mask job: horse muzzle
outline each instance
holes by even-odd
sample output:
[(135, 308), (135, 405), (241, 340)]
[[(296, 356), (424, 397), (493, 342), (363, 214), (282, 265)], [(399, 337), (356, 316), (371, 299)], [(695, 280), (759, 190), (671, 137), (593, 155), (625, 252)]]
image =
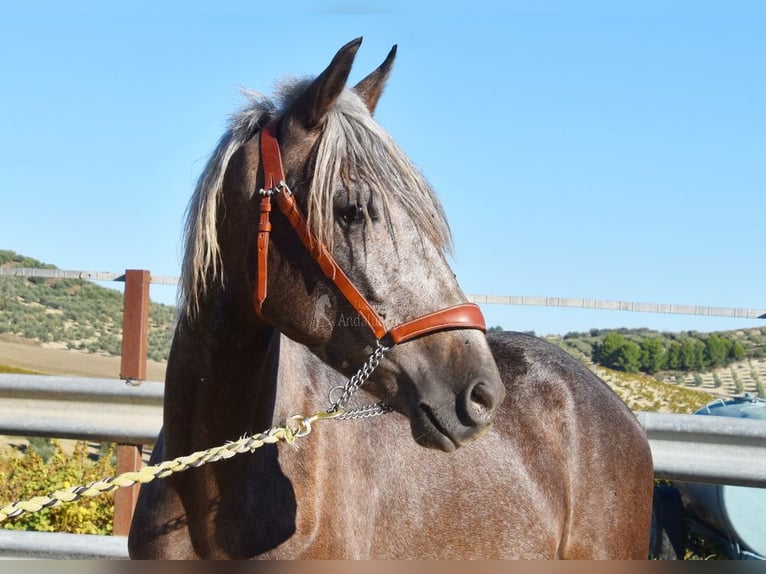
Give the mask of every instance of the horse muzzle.
[[(432, 362), (430, 372), (420, 377), (403, 377), (399, 384), (411, 390), (412, 395), (400, 386), (400, 396), (409, 404), (400, 409), (408, 414), (414, 440), (421, 446), (451, 452), (476, 440), (489, 430), (505, 397), (505, 389), (488, 347), (486, 353), (480, 352), (465, 358), (443, 363), (444, 367), (434, 371)], [(478, 368), (470, 368), (478, 362), (484, 364)]]

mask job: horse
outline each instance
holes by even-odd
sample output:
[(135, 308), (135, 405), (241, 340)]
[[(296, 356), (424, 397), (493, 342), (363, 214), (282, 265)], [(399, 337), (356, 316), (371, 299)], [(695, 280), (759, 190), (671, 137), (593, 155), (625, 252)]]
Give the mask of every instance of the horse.
[[(599, 378), (556, 346), (533, 336), (510, 332), (486, 334), (481, 309), (467, 301), (446, 259), (453, 243), (442, 206), (423, 175), (372, 117), (397, 54), (395, 45), (381, 65), (351, 88), (345, 85), (362, 38), (343, 46), (317, 78), (282, 82), (274, 98), (257, 95), (233, 118), (201, 175), (188, 207), (177, 326), (167, 367), (162, 428), (151, 456), (153, 463), (215, 446), (271, 427), (284, 419), (331, 405), (327, 412), (358, 414), (361, 420), (325, 420), (308, 436), (290, 445), (267, 445), (251, 453), (190, 470), (141, 486), (129, 537), (130, 557), (147, 559), (484, 558), (647, 558), (654, 474), (648, 442), (633, 413)], [(468, 208), (481, 210), (486, 199), (474, 198)]]

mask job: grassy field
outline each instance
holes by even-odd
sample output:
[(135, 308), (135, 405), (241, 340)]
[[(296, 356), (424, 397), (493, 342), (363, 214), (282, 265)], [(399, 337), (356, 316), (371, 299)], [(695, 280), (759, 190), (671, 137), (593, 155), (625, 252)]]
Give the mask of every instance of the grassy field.
[[(46, 348), (35, 342), (7, 335), (0, 335), (0, 372), (21, 372), (101, 378), (118, 378), (120, 373), (120, 357), (66, 349)], [(149, 360), (147, 364), (147, 379), (157, 381), (164, 381), (165, 371), (165, 363)]]

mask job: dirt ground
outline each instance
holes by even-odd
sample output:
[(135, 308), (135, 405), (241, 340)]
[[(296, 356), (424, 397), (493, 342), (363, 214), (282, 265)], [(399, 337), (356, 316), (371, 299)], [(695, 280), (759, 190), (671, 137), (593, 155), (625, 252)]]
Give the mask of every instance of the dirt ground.
[[(42, 374), (80, 376), (100, 378), (118, 378), (120, 374), (120, 357), (86, 353), (72, 350), (44, 348), (20, 338), (1, 338), (0, 343), (0, 365), (14, 367), (38, 372)], [(166, 364), (153, 361), (147, 361), (147, 380), (156, 381), (164, 381)]]

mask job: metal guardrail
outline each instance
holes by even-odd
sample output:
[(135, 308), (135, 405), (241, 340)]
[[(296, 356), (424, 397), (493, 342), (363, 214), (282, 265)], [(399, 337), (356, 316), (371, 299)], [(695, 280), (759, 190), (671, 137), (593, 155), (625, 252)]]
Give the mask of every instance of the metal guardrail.
[(0, 434), (19, 436), (32, 436), (66, 438), (127, 444), (153, 444), (161, 427), (164, 384), (145, 382), (139, 386), (131, 386), (120, 380), (13, 374), (0, 374)]
[(0, 559), (58, 559), (101, 560), (128, 559), (127, 538), (122, 536), (85, 535), (62, 533), (15, 531), (0, 529)]
[[(118, 380), (10, 374), (0, 374), (0, 434), (20, 436), (35, 436), (73, 438), (130, 444), (153, 444), (161, 425), (164, 384), (149, 382), (135, 387)], [(657, 477), (675, 480), (766, 487), (766, 421), (725, 417), (641, 412), (636, 415), (649, 437)]]
[[(161, 425), (164, 385), (148, 381), (135, 388), (119, 380), (8, 374), (0, 374), (0, 435), (58, 437), (133, 444), (153, 444)], [(726, 417), (640, 412), (636, 415), (647, 434), (651, 446), (657, 478), (766, 488), (766, 421)], [(127, 547), (124, 537), (113, 537), (10, 531), (0, 530), (0, 557), (30, 557), (127, 558)]]
[(691, 482), (748, 486), (766, 488), (766, 420), (750, 419), (705, 415), (688, 415), (645, 412), (636, 413), (650, 442), (654, 462), (656, 478)]

